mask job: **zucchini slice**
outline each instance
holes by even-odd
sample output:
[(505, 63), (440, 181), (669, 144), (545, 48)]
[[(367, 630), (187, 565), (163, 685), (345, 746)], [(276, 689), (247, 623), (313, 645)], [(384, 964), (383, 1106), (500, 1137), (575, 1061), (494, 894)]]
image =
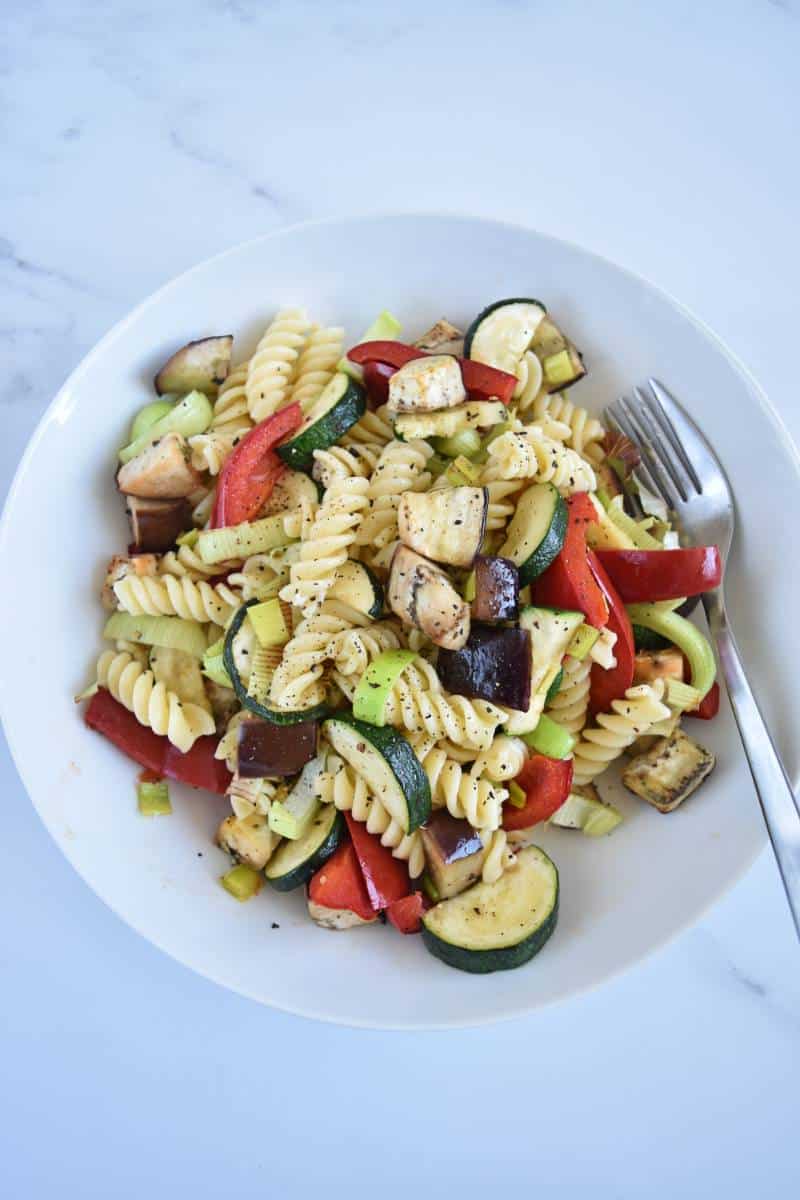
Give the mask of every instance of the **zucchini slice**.
[(508, 528), (505, 542), (498, 552), (501, 557), (510, 559), (518, 566), (520, 587), (524, 587), (545, 571), (561, 551), (565, 539), (568, 521), (568, 511), (565, 501), (551, 483), (535, 483), (525, 490), (518, 500), (515, 513)]
[(362, 386), (343, 372), (336, 372), (311, 409), (300, 428), (287, 441), (275, 448), (278, 454), (287, 465), (298, 470), (310, 471), (313, 466), (313, 451), (326, 449), (338, 441), (366, 412), (366, 394)]
[(405, 413), (397, 416), (394, 422), (395, 435), (406, 440), (433, 437), (451, 438), (459, 433), (480, 428), (488, 429), (504, 421), (507, 416), (507, 409), (501, 401), (470, 401), (457, 407), (433, 412)]
[(575, 346), (563, 333), (559, 327), (548, 315), (539, 324), (532, 341), (532, 349), (541, 362), (545, 386), (549, 392), (569, 386), (579, 380), (587, 373), (580, 353)]
[(329, 709), (327, 705), (318, 705), (302, 710), (280, 710), (268, 708), (249, 693), (241, 678), (234, 654), (235, 639), (241, 630), (249, 608), (260, 602), (254, 597), (241, 606), (232, 618), (226, 634), (223, 655), (223, 665), (238, 699), (242, 706), (255, 715), (276, 725), (289, 725), (303, 722), (320, 720), (327, 716)]
[(559, 878), (555, 865), (540, 848), (532, 846), (518, 853), (517, 863), (494, 884), (479, 883), (457, 896), (439, 903), (425, 914), (422, 925), (422, 937), (428, 951), (448, 965), (467, 972), (480, 974), (516, 968), (525, 964), (543, 948), (556, 926), (559, 900)]
[(357, 611), (365, 614), (371, 618), (377, 619), (382, 615), (384, 600), (384, 592), (380, 581), (367, 565), (356, 560), (348, 559), (336, 570), (333, 583), (328, 592), (328, 598), (338, 600), (345, 603)]
[(465, 357), (481, 362), (517, 376), (522, 355), (528, 350), (541, 323), (546, 318), (546, 307), (537, 300), (526, 298), (514, 298), (497, 301), (479, 313), (467, 331), (465, 338)]
[(284, 841), (270, 859), (265, 869), (265, 875), (269, 884), (278, 891), (289, 891), (306, 883), (316, 871), (334, 853), (344, 836), (345, 824), (342, 814), (332, 805), (323, 805), (306, 831), (299, 839)]
[(398, 823), (405, 833), (410, 833), (426, 822), (431, 810), (431, 795), (428, 779), (410, 745), (401, 734), (389, 727), (380, 728), (359, 720), (349, 714), (338, 713), (324, 722), (323, 731), (334, 750), (360, 774), (368, 785), (368, 789)]

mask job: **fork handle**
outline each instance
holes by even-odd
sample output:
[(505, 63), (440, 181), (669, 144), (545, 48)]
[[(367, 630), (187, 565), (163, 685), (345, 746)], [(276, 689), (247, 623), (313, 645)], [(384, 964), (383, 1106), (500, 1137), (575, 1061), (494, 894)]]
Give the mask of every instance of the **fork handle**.
[(797, 933), (800, 939), (800, 812), (790, 783), (747, 679), (736, 642), (729, 626), (722, 592), (718, 589), (705, 595), (703, 601), (712, 634), (715, 639), (733, 711), (786, 893)]

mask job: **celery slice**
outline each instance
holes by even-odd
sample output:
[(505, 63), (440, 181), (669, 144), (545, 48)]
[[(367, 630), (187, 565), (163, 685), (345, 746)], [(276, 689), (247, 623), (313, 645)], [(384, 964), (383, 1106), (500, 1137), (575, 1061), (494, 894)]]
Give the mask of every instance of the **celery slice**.
[[(364, 332), (357, 344), (370, 341), (383, 340), (397, 340), (402, 330), (402, 324), (387, 310), (383, 310)], [(362, 369), (358, 364), (352, 363), (344, 354), (337, 364), (337, 370), (343, 372), (359, 383), (363, 377)]]
[(263, 884), (262, 874), (246, 864), (238, 864), (220, 878), (220, 883), (234, 898), (241, 902), (249, 900), (259, 892)]
[(623, 818), (621, 812), (615, 807), (591, 796), (576, 791), (570, 793), (567, 799), (549, 820), (549, 824), (560, 828), (580, 830), (586, 836), (597, 837), (607, 835), (620, 824)]
[(290, 634), (287, 628), (279, 600), (274, 597), (252, 606), (248, 609), (248, 618), (252, 625), (258, 640), (262, 647), (276, 647), (285, 645), (289, 640)]
[(418, 656), (412, 651), (406, 650), (390, 650), (382, 653), (370, 664), (359, 682), (353, 697), (353, 716), (377, 726), (385, 725), (384, 711), (387, 699), (393, 686), (408, 664)]
[(213, 682), (221, 686), (232, 688), (232, 682), (224, 666), (223, 658), (224, 652), (225, 638), (223, 637), (208, 648), (203, 655), (202, 668), (202, 673)]
[(147, 645), (185, 651), (197, 658), (203, 658), (207, 648), (207, 638), (203, 627), (196, 621), (175, 617), (163, 616), (135, 615), (123, 612), (115, 612), (107, 621), (102, 635), (109, 640), (120, 640)]
[(251, 523), (246, 522), (239, 525), (210, 530), (201, 530), (196, 544), (197, 551), (204, 563), (211, 565), (231, 559), (239, 560), (289, 544), (292, 539), (286, 534), (283, 514), (278, 514)]
[(697, 692), (701, 701), (712, 687), (716, 674), (716, 666), (713, 651), (708, 641), (696, 627), (676, 612), (668, 611), (653, 604), (634, 604), (626, 607), (632, 622), (660, 635), (683, 651), (689, 661), (691, 674), (691, 685)]
[(584, 623), (576, 631), (566, 651), (567, 655), (577, 660), (584, 660), (600, 636), (600, 629)]
[(508, 799), (512, 806), (519, 809), (524, 808), (527, 802), (527, 797), (525, 791), (514, 781), (510, 781), (508, 788)]
[(687, 712), (696, 709), (701, 702), (702, 698), (698, 689), (675, 678), (669, 678), (667, 682), (665, 698), (667, 705), (676, 712)]
[(165, 779), (156, 781), (140, 781), (137, 786), (137, 797), (139, 813), (146, 816), (171, 814), (172, 810), (168, 785)]
[(576, 741), (575, 737), (565, 730), (546, 715), (542, 715), (533, 731), (522, 735), (522, 739), (533, 749), (538, 753), (547, 757), (557, 759), (567, 758), (572, 752)]
[(624, 511), (622, 497), (617, 495), (610, 502), (607, 509), (609, 519), (630, 538), (636, 548), (658, 550), (664, 549), (662, 544), (647, 531), (652, 522), (652, 518), (646, 518), (642, 521), (636, 521)]
[(173, 431), (187, 438), (193, 435), (203, 433), (210, 424), (213, 412), (211, 403), (205, 395), (198, 391), (193, 391), (186, 396), (164, 416), (148, 427), (146, 431), (119, 452), (120, 463), (125, 464), (159, 438)]
[(430, 439), (436, 451), (447, 458), (456, 459), (462, 456), (469, 459), (481, 450), (482, 444), (480, 436), (476, 429), (466, 429), (447, 437), (435, 437)]
[(129, 436), (129, 443), (135, 442), (158, 421), (170, 413), (177, 396), (173, 395), (164, 397), (148, 404), (138, 411), (132, 423)]

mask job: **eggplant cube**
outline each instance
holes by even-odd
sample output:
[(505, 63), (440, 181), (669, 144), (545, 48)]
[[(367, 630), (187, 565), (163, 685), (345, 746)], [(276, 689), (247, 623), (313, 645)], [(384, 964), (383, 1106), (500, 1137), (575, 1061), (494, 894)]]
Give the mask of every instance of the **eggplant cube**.
[(170, 357), (155, 376), (154, 387), (159, 394), (175, 393), (183, 394), (196, 390), (210, 396), (216, 395), (220, 384), (224, 382), (229, 372), (233, 340), (232, 335), (222, 335), (189, 342)]
[(459, 486), (451, 488), (439, 488), (426, 493), (407, 492), (402, 495), (398, 507), (398, 528), (400, 537), (405, 545), (432, 560), (459, 567), (467, 567), (472, 564), (484, 538), (488, 507), (488, 491), (482, 487)]
[(239, 725), (238, 758), (238, 773), (242, 778), (285, 777), (297, 775), (317, 754), (317, 722), (309, 721), (282, 726), (259, 720), (246, 720)]
[(388, 407), (392, 413), (415, 412), (427, 412), (456, 407), (464, 403), (467, 397), (459, 364), (455, 357), (448, 355), (431, 355), (410, 361), (392, 375), (389, 381)]
[(466, 644), (470, 629), (470, 610), (441, 568), (402, 544), (397, 547), (392, 560), (387, 597), (389, 607), (406, 624), (420, 628), (436, 645), (454, 651)]
[(527, 711), (531, 698), (532, 661), (530, 635), (527, 630), (516, 628), (497, 629), (477, 626), (472, 629), (466, 645), (462, 649), (454, 651), (443, 650), (439, 653), (436, 669), (442, 684), (448, 691), (475, 699), (482, 699), (518, 710)]
[(472, 602), (472, 615), (476, 621), (486, 622), (513, 621), (517, 619), (519, 612), (519, 574), (517, 566), (512, 560), (503, 557), (477, 556), (474, 563), (475, 581), (475, 596)]
[(181, 533), (192, 527), (192, 507), (187, 499), (181, 498), (169, 500), (145, 499), (129, 496), (126, 505), (130, 526), (132, 553), (145, 556), (170, 550)]
[(434, 813), (421, 831), (426, 857), (426, 864), (441, 899), (447, 899), (465, 890), (479, 879), (487, 852), (480, 835), (467, 821), (455, 818), (444, 808)]

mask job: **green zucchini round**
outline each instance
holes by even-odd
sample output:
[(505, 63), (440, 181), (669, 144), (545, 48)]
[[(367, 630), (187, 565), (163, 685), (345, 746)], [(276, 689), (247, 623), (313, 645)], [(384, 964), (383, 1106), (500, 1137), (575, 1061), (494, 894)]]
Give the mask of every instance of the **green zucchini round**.
[(338, 847), (345, 833), (346, 827), (343, 815), (332, 805), (323, 805), (305, 834), (297, 840), (284, 840), (268, 862), (264, 871), (267, 881), (274, 889), (284, 892), (303, 886), (334, 852)]
[(500, 556), (510, 558), (518, 567), (520, 588), (529, 584), (549, 567), (564, 546), (568, 523), (568, 508), (563, 498), (551, 483), (534, 483), (523, 492), (517, 503), (515, 512), (507, 529), (505, 542), (499, 551)]
[(422, 939), (430, 953), (448, 965), (466, 972), (480, 974), (520, 967), (532, 959), (546, 944), (557, 924), (559, 897), (559, 877), (555, 865), (540, 848), (533, 846), (518, 852), (516, 865), (508, 870), (493, 884), (479, 883), (450, 899), (442, 901), (427, 912), (422, 921)]
[(334, 581), (327, 594), (329, 599), (338, 599), (358, 611), (364, 613), (372, 619), (377, 619), (382, 615), (384, 604), (384, 588), (374, 573), (365, 563), (348, 558), (335, 572)]
[(248, 608), (260, 602), (256, 599), (250, 599), (239, 608), (232, 619), (225, 637), (223, 656), (223, 665), (230, 679), (234, 691), (242, 706), (258, 717), (277, 725), (288, 725), (324, 719), (330, 711), (329, 706), (324, 704), (314, 706), (304, 710), (278, 710), (268, 708), (249, 695), (240, 677), (235, 661), (233, 646), (235, 637), (239, 632), (246, 617)]
[(300, 428), (280, 445), (276, 447), (277, 453), (289, 467), (309, 472), (314, 462), (314, 451), (326, 449), (337, 442), (366, 412), (366, 393), (363, 387), (343, 372), (336, 371), (309, 412)]
[(528, 297), (516, 297), (498, 300), (489, 305), (478, 314), (467, 329), (464, 340), (464, 358), (472, 358), (471, 350), (475, 336), (479, 328), (488, 317), (499, 309), (510, 305), (523, 304), (535, 305), (546, 314), (547, 310), (545, 305), (537, 299)]

